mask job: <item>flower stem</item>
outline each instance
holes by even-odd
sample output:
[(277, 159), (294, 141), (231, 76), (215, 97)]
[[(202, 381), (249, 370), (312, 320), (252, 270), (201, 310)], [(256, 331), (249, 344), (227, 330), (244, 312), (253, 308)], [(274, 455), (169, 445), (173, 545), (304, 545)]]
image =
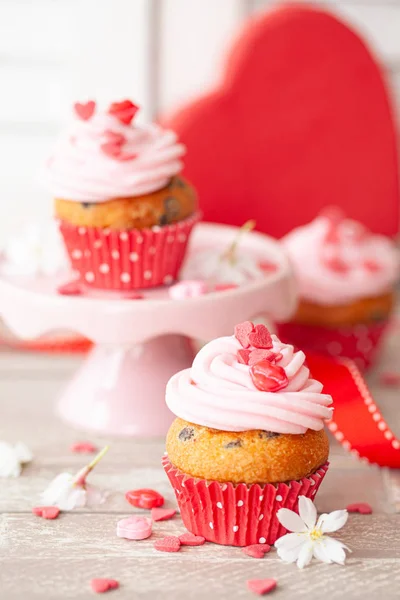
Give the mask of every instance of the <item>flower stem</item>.
[(94, 458), (91, 462), (80, 470), (77, 474), (74, 480), (74, 485), (80, 486), (84, 486), (86, 482), (86, 479), (88, 475), (98, 463), (102, 459), (109, 449), (109, 445), (106, 445)]
[(244, 234), (250, 232), (255, 228), (256, 224), (255, 220), (249, 220), (245, 222), (239, 230), (235, 238), (232, 243), (224, 253), (222, 254), (221, 259), (224, 260), (228, 260), (232, 265), (235, 263), (236, 257), (237, 248), (240, 241)]

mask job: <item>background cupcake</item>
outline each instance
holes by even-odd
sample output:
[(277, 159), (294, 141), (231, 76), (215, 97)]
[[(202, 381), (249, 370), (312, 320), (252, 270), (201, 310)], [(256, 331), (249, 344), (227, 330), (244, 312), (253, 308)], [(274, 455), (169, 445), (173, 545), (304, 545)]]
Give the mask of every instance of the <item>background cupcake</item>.
[(282, 242), (291, 260), (298, 282), (300, 301), (297, 312), (291, 322), (279, 326), (279, 335), (285, 340), (305, 349), (337, 356), (344, 356), (355, 360), (360, 368), (368, 367), (372, 363), (394, 305), (394, 286), (399, 276), (399, 254), (394, 244), (389, 238), (371, 233), (362, 224), (346, 218), (339, 210), (331, 209), (307, 225), (296, 229), (283, 238)]
[(185, 147), (178, 142), (175, 134), (156, 125), (138, 126), (133, 121), (138, 109), (131, 101), (127, 100), (113, 104), (105, 111), (98, 111), (95, 102), (74, 105), (74, 118), (69, 129), (63, 134), (46, 166), (45, 179), (55, 199), (55, 215), (60, 221), (60, 225), (73, 267), (78, 271), (86, 284), (98, 288), (127, 290), (155, 286), (173, 281), (176, 277), (183, 260), (189, 235), (197, 217), (197, 204), (195, 191), (180, 175)]
[(312, 379), (304, 361), (304, 353), (282, 343), (263, 326), (247, 322), (235, 328), (236, 336), (216, 339), (202, 348), (194, 360), (192, 368), (176, 374), (167, 385), (166, 402), (176, 417), (167, 435), (167, 455), (163, 460), (165, 470), (174, 488), (185, 526), (192, 532), (216, 543), (241, 546), (257, 543), (272, 543), (285, 532), (276, 517), (277, 509), (284, 507), (297, 509), (297, 497), (303, 494), (313, 499), (327, 469), (328, 441), (324, 428), (324, 420), (331, 417), (331, 396), (322, 393), (322, 384)]

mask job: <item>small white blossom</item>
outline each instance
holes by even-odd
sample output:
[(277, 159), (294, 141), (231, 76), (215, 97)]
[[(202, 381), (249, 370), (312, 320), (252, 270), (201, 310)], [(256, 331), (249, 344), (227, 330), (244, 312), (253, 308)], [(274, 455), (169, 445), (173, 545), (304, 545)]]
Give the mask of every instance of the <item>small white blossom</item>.
[(304, 496), (299, 496), (299, 513), (283, 508), (277, 512), (277, 518), (284, 527), (294, 533), (289, 533), (278, 539), (275, 543), (278, 556), (287, 563), (297, 562), (297, 566), (301, 569), (308, 565), (313, 557), (327, 564), (334, 563), (344, 565), (346, 558), (345, 550), (351, 550), (338, 540), (324, 535), (338, 530), (344, 526), (348, 517), (347, 510), (338, 510), (328, 514), (323, 514), (317, 519), (317, 509), (311, 500)]
[(76, 475), (64, 472), (56, 476), (41, 495), (41, 500), (44, 506), (56, 506), (63, 511), (70, 511), (76, 508), (80, 508), (88, 505), (92, 506), (103, 503), (106, 497), (101, 491), (96, 488), (85, 483), (76, 483)]
[(17, 442), (14, 446), (6, 442), (0, 442), (0, 477), (13, 477), (15, 478), (20, 476), (22, 470), (22, 466), (32, 461), (33, 455), (27, 446), (21, 442)]

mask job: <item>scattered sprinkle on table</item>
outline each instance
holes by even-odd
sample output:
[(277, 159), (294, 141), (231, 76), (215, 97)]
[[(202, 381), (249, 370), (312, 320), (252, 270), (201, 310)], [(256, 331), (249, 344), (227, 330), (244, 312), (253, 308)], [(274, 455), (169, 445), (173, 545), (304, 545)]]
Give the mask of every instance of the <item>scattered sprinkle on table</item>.
[(154, 522), (155, 521), (163, 521), (171, 519), (176, 514), (176, 510), (175, 509), (153, 508), (151, 510), (151, 516)]
[(32, 510), (33, 514), (48, 520), (52, 520), (56, 519), (59, 515), (61, 510), (57, 507), (53, 506), (41, 506), (39, 507), (33, 507)]
[(256, 579), (247, 581), (247, 586), (250, 591), (258, 595), (263, 595), (267, 594), (275, 589), (277, 585), (277, 581), (274, 579)]
[(96, 593), (103, 593), (119, 588), (119, 583), (116, 579), (102, 578), (96, 578), (91, 580), (90, 584), (92, 589)]
[(352, 503), (354, 504), (349, 504), (346, 508), (349, 513), (370, 514), (372, 514), (373, 511), (371, 506), (367, 503)]
[(181, 546), (181, 542), (179, 538), (175, 536), (168, 536), (157, 540), (154, 545), (155, 549), (162, 552), (178, 552)]

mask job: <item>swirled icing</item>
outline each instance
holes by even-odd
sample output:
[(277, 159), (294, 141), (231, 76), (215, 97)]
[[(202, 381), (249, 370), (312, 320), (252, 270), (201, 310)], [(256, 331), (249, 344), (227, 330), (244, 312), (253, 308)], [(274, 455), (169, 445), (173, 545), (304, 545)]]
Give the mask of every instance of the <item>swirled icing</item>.
[[(178, 143), (176, 134), (169, 130), (165, 130), (154, 124), (143, 126), (122, 123), (113, 115), (106, 112), (97, 112), (89, 119), (85, 120), (75, 117), (70, 126), (61, 136), (52, 155), (49, 159), (43, 173), (44, 182), (54, 197), (75, 201), (91, 203), (104, 202), (113, 198), (136, 196), (153, 192), (166, 186), (172, 177), (180, 172), (182, 168), (181, 158), (185, 152), (185, 146)], [(123, 153), (127, 160), (119, 160), (105, 152), (101, 147), (109, 141), (107, 133), (111, 131), (114, 135), (119, 134), (124, 137)]]
[(305, 433), (308, 429), (319, 430), (323, 428), (325, 420), (331, 417), (333, 409), (329, 407), (332, 402), (331, 396), (322, 393), (323, 384), (310, 378), (309, 370), (305, 364), (305, 354), (301, 351), (295, 351), (293, 346), (281, 343), (276, 336), (272, 334), (273, 352), (282, 354), (282, 358), (276, 363), (285, 370), (289, 381), (288, 386), (277, 392), (263, 392), (256, 388), (252, 381), (249, 366), (238, 362), (237, 351), (242, 347), (235, 337), (222, 337), (211, 342), (202, 348), (195, 358), (191, 369), (184, 370), (173, 376), (167, 384), (166, 401), (169, 408), (176, 416), (193, 423), (221, 430), (236, 432), (257, 429), (279, 433), (300, 434)]
[[(389, 291), (399, 277), (399, 254), (393, 242), (384, 236), (374, 234), (364, 229), (362, 225), (350, 219), (343, 219), (338, 223), (336, 239), (333, 244), (329, 241), (330, 219), (325, 216), (319, 216), (310, 223), (294, 230), (282, 239), (282, 243), (290, 258), (297, 278), (300, 296), (305, 299), (323, 305), (336, 305), (345, 304), (365, 297), (376, 296)], [(329, 268), (329, 256), (339, 257), (346, 267), (345, 272)], [(365, 268), (369, 264), (376, 265), (374, 269)]]

